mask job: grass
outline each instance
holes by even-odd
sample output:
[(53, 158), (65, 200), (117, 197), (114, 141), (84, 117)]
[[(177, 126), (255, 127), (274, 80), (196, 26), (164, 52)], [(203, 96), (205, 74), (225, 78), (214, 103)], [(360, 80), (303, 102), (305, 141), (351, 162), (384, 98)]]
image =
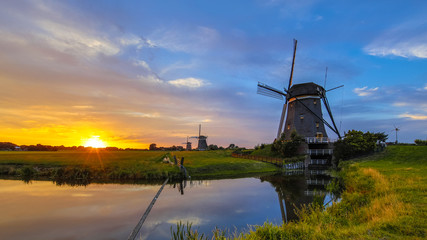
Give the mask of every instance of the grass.
[(192, 178), (210, 178), (239, 177), (259, 173), (269, 173), (278, 171), (278, 168), (272, 164), (251, 160), (231, 157), (231, 151), (221, 150), (215, 151), (206, 151), (202, 152), (192, 151), (172, 152), (171, 155), (175, 155), (179, 159), (184, 156), (184, 164)]
[[(296, 212), (300, 220), (278, 226), (267, 222), (260, 226), (252, 226), (247, 233), (237, 233), (229, 237), (220, 236), (215, 238), (215, 230), (213, 239), (321, 239), (427, 239), (427, 217), (426, 213), (427, 207), (427, 146), (390, 146), (387, 151), (369, 157), (361, 158), (343, 164), (344, 168), (339, 174), (344, 190), (341, 195), (341, 201), (324, 210), (321, 205), (313, 204), (303, 207)], [(182, 239), (208, 239), (207, 237), (189, 238)], [(194, 236), (185, 232), (183, 236)]]
[(46, 152), (18, 152), (12, 151), (0, 152), (0, 175), (5, 176), (15, 176), (30, 179), (38, 179), (45, 178), (54, 179), (58, 181), (70, 181), (78, 179), (91, 180), (155, 180), (164, 179), (168, 177), (172, 180), (180, 178), (181, 174), (177, 166), (161, 162), (165, 156), (169, 156), (172, 161), (172, 155), (176, 155), (179, 159), (184, 156), (186, 169), (193, 178), (210, 178), (233, 177), (256, 173), (277, 171), (277, 168), (272, 165), (251, 160), (232, 158), (230, 151), (178, 152), (169, 153), (164, 151), (94, 151), (68, 151)]

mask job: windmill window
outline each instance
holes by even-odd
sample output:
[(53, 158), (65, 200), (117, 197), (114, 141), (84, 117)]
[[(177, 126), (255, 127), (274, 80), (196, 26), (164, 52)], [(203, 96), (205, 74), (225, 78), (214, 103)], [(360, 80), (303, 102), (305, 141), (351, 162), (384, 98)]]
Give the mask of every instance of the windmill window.
[(316, 128), (319, 128), (320, 125), (319, 122), (316, 122)]
[(305, 119), (304, 118), (304, 114), (301, 114), (300, 117), (301, 120)]
[(315, 99), (313, 102), (314, 106), (315, 105), (317, 104), (317, 100)]
[(290, 124), (288, 124), (287, 127), (288, 130), (290, 130)]

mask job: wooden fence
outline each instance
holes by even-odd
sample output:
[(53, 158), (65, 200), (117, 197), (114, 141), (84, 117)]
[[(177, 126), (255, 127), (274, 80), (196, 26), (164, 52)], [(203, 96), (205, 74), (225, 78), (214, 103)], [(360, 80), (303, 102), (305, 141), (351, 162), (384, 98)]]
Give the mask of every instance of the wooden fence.
[(261, 156), (257, 156), (245, 154), (237, 153), (232, 153), (232, 157), (248, 159), (260, 161), (274, 164), (278, 166), (283, 166), (283, 159), (281, 158), (267, 157)]

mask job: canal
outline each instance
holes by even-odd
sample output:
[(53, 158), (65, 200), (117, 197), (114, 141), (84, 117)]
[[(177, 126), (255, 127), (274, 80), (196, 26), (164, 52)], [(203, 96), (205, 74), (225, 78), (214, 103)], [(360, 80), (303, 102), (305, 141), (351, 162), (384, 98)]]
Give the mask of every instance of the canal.
[[(162, 184), (104, 184), (94, 183), (84, 186), (57, 185), (50, 181), (31, 181), (27, 183), (17, 180), (0, 180), (0, 239), (127, 239)], [(247, 230), (249, 225), (260, 225), (267, 221), (277, 224), (297, 218), (292, 207), (313, 202), (313, 195), (322, 191), (328, 177), (305, 174), (290, 176), (277, 175), (248, 178), (217, 180), (195, 180), (167, 184), (155, 204), (142, 227), (137, 239), (170, 239), (170, 229), (180, 221), (184, 223), (191, 222), (197, 231), (210, 235), (214, 228), (227, 229), (231, 232)]]

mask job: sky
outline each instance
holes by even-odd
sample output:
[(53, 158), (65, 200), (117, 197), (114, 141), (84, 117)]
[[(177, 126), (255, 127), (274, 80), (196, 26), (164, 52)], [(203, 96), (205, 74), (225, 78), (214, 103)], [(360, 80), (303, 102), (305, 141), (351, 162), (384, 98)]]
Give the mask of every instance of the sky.
[[(261, 143), (271, 143), (275, 138), (284, 101), (256, 94), (257, 83), (261, 82), (280, 89), (288, 86), (293, 50), (293, 39), (298, 39), (293, 84), (312, 82), (324, 86), (327, 66), (326, 90), (344, 84), (342, 88), (327, 93), (335, 120), (341, 133), (352, 129), (389, 134), (389, 141), (396, 141), (395, 127), (399, 128), (398, 141), (412, 143), (416, 139), (427, 140), (427, 1), (389, 1), (269, 0), (203, 1), (198, 0), (168, 1), (125, 1), (95, 0), (59, 1), (3, 0), (0, 14), (0, 141), (20, 144), (79, 145), (96, 135), (110, 146), (140, 148), (146, 148), (151, 142), (161, 146), (183, 145), (188, 136), (198, 136), (198, 125), (202, 124), (202, 134), (208, 136), (208, 143), (226, 147), (231, 143), (250, 148)], [(337, 138), (332, 132), (328, 137)]]

